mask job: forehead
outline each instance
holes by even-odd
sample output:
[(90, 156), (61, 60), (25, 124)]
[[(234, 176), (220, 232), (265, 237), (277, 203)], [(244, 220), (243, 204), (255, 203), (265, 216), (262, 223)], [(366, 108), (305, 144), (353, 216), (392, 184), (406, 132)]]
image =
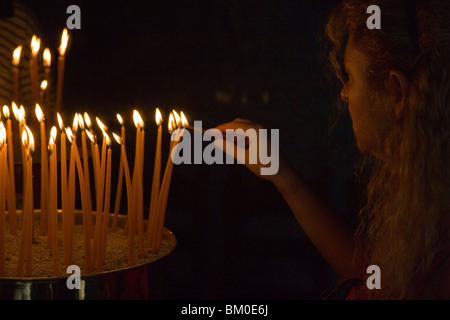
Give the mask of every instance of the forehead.
[(345, 48), (344, 55), (344, 61), (346, 65), (356, 66), (360, 66), (361, 68), (365, 68), (368, 64), (368, 60), (367, 58), (356, 45), (354, 37), (350, 35)]

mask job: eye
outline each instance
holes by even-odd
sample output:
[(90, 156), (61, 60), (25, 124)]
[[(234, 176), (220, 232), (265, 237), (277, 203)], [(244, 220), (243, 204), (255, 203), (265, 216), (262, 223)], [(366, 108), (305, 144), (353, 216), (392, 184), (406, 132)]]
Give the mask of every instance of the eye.
[(350, 74), (348, 72), (344, 71), (343, 76), (344, 81), (347, 82), (350, 80)]

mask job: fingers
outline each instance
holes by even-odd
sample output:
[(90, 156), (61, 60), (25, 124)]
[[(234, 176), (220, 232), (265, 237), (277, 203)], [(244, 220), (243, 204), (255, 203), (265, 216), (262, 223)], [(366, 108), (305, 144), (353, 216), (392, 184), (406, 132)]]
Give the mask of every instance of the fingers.
[(245, 131), (252, 128), (255, 129), (260, 129), (263, 127), (262, 126), (249, 120), (238, 118), (236, 118), (236, 119), (230, 122), (222, 124), (216, 127), (216, 129), (218, 129), (226, 134), (226, 130), (229, 129), (234, 130), (241, 129)]

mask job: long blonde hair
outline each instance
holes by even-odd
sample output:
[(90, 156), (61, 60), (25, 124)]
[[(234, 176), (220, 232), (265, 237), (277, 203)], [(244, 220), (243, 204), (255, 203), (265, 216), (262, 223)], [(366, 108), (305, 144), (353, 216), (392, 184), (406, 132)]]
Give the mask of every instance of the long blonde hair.
[(417, 280), (426, 281), (440, 255), (450, 255), (450, 174), (449, 169), (450, 147), (450, 4), (448, 0), (401, 1), (381, 0), (376, 3), (381, 9), (381, 29), (369, 30), (366, 25), (368, 6), (374, 1), (356, 0), (344, 0), (331, 14), (326, 27), (326, 34), (329, 41), (329, 62), (337, 78), (344, 84), (346, 80), (343, 70), (344, 48), (351, 32), (356, 44), (369, 60), (368, 80), (375, 95), (381, 96), (386, 93), (389, 70), (400, 70), (406, 74), (411, 84), (408, 102), (403, 113), (396, 119), (383, 142), (383, 160), (376, 160), (367, 189), (367, 201), (360, 214), (361, 222), (357, 232), (357, 239), (368, 264), (376, 264), (381, 268), (382, 290), (371, 290), (370, 295), (374, 298), (404, 299), (421, 297), (416, 285)]

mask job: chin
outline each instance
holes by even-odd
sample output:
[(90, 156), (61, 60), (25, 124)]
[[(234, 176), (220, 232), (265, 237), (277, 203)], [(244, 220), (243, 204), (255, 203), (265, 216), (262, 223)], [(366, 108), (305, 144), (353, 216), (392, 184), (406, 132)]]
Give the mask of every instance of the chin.
[(357, 139), (356, 143), (359, 150), (362, 154), (372, 156), (376, 158), (381, 160), (383, 158), (380, 152), (377, 151), (377, 149), (374, 144), (370, 144)]

